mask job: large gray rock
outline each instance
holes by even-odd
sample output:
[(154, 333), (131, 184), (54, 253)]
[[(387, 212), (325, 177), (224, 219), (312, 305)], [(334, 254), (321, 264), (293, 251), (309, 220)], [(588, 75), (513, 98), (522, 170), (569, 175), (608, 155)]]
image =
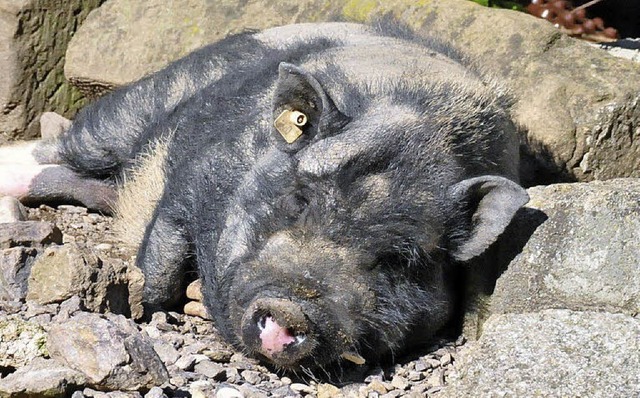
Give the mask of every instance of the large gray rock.
[[(604, 182), (561, 184), (528, 189), (531, 200), (510, 227), (507, 236), (513, 237), (504, 242), (505, 250), (518, 245), (513, 242), (528, 237), (526, 244), (498, 280), (491, 300), (490, 311), (494, 313), (521, 312), (532, 312), (550, 308), (618, 312), (632, 315), (640, 313), (640, 179), (618, 179)], [(533, 226), (538, 226), (531, 236), (521, 236)]]
[(523, 13), (481, 7), (467, 0), (429, 0), (418, 2), (403, 0), (379, 2), (340, 0), (335, 1), (309, 0), (262, 0), (219, 2), (211, 0), (178, 2), (110, 0), (90, 15), (69, 45), (65, 73), (70, 80), (90, 90), (101, 90), (133, 81), (198, 47), (216, 40), (231, 32), (298, 22), (323, 21), (337, 17), (362, 22), (391, 13), (420, 33), (451, 40), (487, 71), (499, 78), (515, 97), (514, 117), (527, 134), (530, 151), (525, 172), (531, 181), (555, 181), (562, 178), (585, 180), (640, 176), (640, 141), (638, 125), (640, 118), (640, 64), (609, 55), (605, 51), (560, 34), (551, 24)]
[(320, 0), (232, 1), (228, 2), (210, 1), (196, 1), (168, 2), (159, 0), (141, 2), (109, 1), (89, 16), (69, 45), (65, 67), (65, 74), (70, 81), (89, 93), (98, 92), (134, 81), (152, 72), (202, 46), (222, 38), (231, 33), (237, 33), (249, 28), (259, 29), (307, 20), (312, 15), (322, 15), (327, 8), (340, 10)]
[[(32, 267), (28, 282), (27, 300), (32, 300), (40, 304), (59, 303), (75, 295), (80, 297), (84, 307), (91, 311), (100, 312), (110, 311), (121, 314), (130, 314), (129, 294), (129, 278), (132, 273), (122, 261), (113, 260), (107, 262), (103, 261), (92, 252), (81, 248), (76, 244), (70, 243), (62, 246), (54, 246), (47, 248), (43, 254), (37, 258)], [(135, 286), (140, 285), (140, 281)]]
[(20, 221), (22, 222), (6, 223), (0, 224), (0, 249), (5, 249), (20, 246), (41, 248), (45, 245), (62, 243), (62, 235), (60, 230), (54, 225), (48, 222), (34, 221)]
[(0, 307), (2, 307), (2, 302), (11, 301), (21, 301), (25, 299), (27, 292), (27, 280), (30, 273), (31, 267), (36, 255), (36, 250), (32, 248), (17, 247), (15, 248), (0, 250)]
[(99, 259), (95, 256), (81, 250), (75, 245), (69, 244), (62, 246), (55, 246), (47, 248), (44, 253), (40, 256), (32, 267), (29, 279), (27, 299), (32, 300), (40, 304), (59, 303), (75, 295), (83, 296), (92, 283), (92, 275), (96, 274), (99, 267)]
[(164, 365), (154, 350), (151, 342), (141, 334), (133, 323), (122, 316), (112, 316), (104, 317), (97, 314), (82, 312), (63, 323), (54, 325), (50, 328), (47, 344), (51, 357), (73, 369), (86, 375), (89, 386), (99, 389), (124, 390), (148, 389), (168, 381), (168, 374)]
[[(461, 361), (455, 365), (460, 374), (444, 396), (638, 396), (640, 391), (640, 320), (637, 316), (640, 311), (640, 180), (631, 178), (529, 188), (531, 200), (518, 214), (492, 252), (487, 253), (486, 260), (498, 265), (498, 269), (489, 270), (487, 279), (477, 278), (472, 280), (486, 283), (473, 286), (480, 292), (465, 326), (465, 333), (470, 337), (479, 337), (470, 350), (460, 355)], [(475, 264), (470, 273), (482, 271), (485, 264)], [(491, 285), (490, 275), (498, 277), (495, 285)]]
[(493, 313), (528, 313), (553, 308), (566, 308), (576, 310), (595, 310), (634, 315), (640, 312), (640, 179), (629, 178), (585, 183), (561, 184), (535, 187), (528, 190), (531, 200), (516, 216), (499, 241), (475, 263), (468, 266), (468, 296), (463, 333), (472, 340), (481, 336), (483, 322)]
[(90, 11), (105, 0), (0, 0), (0, 72), (0, 140), (0, 145), (16, 138), (30, 138), (38, 135), (37, 116), (45, 110), (53, 110), (70, 115), (81, 105), (79, 93), (65, 82), (63, 73), (64, 57), (67, 45), (77, 26), (87, 15)]
[(26, 366), (19, 369), (5, 378), (0, 379), (0, 398), (10, 397), (14, 398), (25, 397), (35, 398), (36, 397), (69, 397), (73, 391), (77, 389), (86, 382), (86, 377), (80, 372), (75, 371), (52, 360), (42, 358), (38, 358)]
[(597, 312), (576, 312), (568, 310), (545, 310), (538, 313), (511, 314), (493, 315), (486, 323), (482, 337), (458, 356), (457, 371), (442, 397), (638, 397), (640, 393), (640, 319), (621, 314), (613, 314)]

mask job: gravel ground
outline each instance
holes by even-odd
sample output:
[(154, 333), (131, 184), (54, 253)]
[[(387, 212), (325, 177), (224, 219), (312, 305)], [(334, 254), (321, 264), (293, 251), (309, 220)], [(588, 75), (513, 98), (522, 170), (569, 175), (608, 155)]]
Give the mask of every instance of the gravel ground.
[[(153, 315), (151, 321), (138, 324), (138, 328), (153, 340), (153, 347), (169, 371), (170, 382), (146, 392), (99, 392), (86, 388), (73, 394), (73, 398), (90, 397), (292, 397), (300, 396), (319, 397), (364, 397), (435, 396), (446, 384), (457, 354), (465, 340), (461, 336), (457, 341), (439, 340), (421, 353), (397, 360), (396, 364), (383, 368), (349, 370), (339, 378), (308, 374), (286, 374), (267, 367), (234, 351), (219, 338), (211, 322), (198, 318), (174, 312), (161, 312)], [(72, 242), (92, 250), (103, 259), (116, 258), (129, 263), (134, 253), (123, 247), (112, 233), (112, 218), (89, 212), (84, 208), (64, 205), (57, 208), (45, 206), (29, 210), (29, 219), (54, 222), (62, 230), (64, 243)], [(30, 303), (23, 305), (16, 315), (39, 323), (46, 329), (59, 318), (58, 313), (80, 311), (77, 298), (72, 298), (62, 303), (41, 306)]]

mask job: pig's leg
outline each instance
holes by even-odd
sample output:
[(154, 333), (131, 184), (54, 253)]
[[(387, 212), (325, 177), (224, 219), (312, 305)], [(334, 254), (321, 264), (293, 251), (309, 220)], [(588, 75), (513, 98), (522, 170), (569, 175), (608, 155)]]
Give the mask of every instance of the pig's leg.
[(13, 196), (27, 203), (56, 202), (79, 202), (90, 208), (109, 213), (116, 199), (116, 191), (111, 183), (83, 176), (65, 165), (59, 153), (60, 136), (70, 127), (71, 123), (68, 119), (51, 112), (41, 115), (41, 135), (47, 139), (9, 146), (0, 148), (0, 196)]
[(54, 163), (50, 163), (46, 161), (57, 161), (55, 154), (47, 152), (44, 148), (53, 146), (43, 141), (15, 146), (0, 148), (0, 196), (13, 196), (26, 203), (59, 202), (79, 202), (90, 208), (107, 213), (111, 212), (117, 198), (114, 186), (107, 182), (85, 177), (62, 165)]
[(83, 177), (64, 166), (46, 164), (42, 165), (7, 165), (0, 164), (0, 196), (12, 196), (26, 203), (59, 202), (63, 203), (78, 202), (89, 208), (107, 213), (111, 213), (117, 197), (115, 189), (111, 184), (103, 181)]
[(143, 272), (145, 276), (144, 295), (144, 301), (153, 306), (170, 307), (176, 304), (183, 296), (186, 288), (185, 283), (185, 273), (188, 268), (187, 265), (190, 260), (190, 245), (184, 228), (170, 215), (171, 211), (166, 205), (167, 199), (163, 198), (156, 209), (154, 216), (147, 228), (143, 242), (138, 252), (137, 265)]

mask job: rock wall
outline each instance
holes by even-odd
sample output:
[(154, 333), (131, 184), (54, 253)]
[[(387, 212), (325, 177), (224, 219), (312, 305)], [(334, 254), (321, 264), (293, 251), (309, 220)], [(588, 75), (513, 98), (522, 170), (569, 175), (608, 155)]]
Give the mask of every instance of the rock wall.
[(105, 0), (73, 0), (69, 1), (57, 0), (0, 0), (0, 90), (0, 144), (20, 138), (35, 138), (39, 133), (37, 119), (42, 112), (52, 110), (70, 117), (83, 103), (81, 94), (65, 81), (63, 69), (67, 44), (79, 25), (91, 10), (99, 6)]
[(421, 34), (434, 36), (453, 43), (512, 92), (515, 102), (513, 113), (525, 136), (524, 183), (530, 185), (563, 181), (585, 181), (640, 176), (640, 112), (637, 105), (640, 92), (640, 64), (611, 56), (603, 50), (561, 34), (550, 24), (527, 14), (483, 7), (467, 0), (427, 0), (419, 2), (404, 0), (377, 2), (366, 0), (285, 0), (269, 1), (259, 0), (220, 2), (211, 0), (205, 1), (166, 2), (155, 0), (134, 3), (122, 0), (109, 0), (89, 17), (70, 45), (65, 70), (67, 77), (89, 93), (129, 83), (196, 48), (216, 40), (231, 32), (299, 22), (324, 21), (334, 19), (365, 22), (391, 13)]
[(640, 393), (640, 307), (640, 179), (615, 179), (603, 182), (560, 184), (530, 188), (531, 201), (518, 214), (497, 244), (484, 260), (471, 266), (470, 274), (482, 275), (490, 266), (495, 268), (475, 280), (477, 297), (470, 303), (473, 307), (465, 327), (465, 336), (479, 339), (468, 345), (456, 367), (457, 373), (444, 395), (448, 397), (479, 396), (634, 396)]

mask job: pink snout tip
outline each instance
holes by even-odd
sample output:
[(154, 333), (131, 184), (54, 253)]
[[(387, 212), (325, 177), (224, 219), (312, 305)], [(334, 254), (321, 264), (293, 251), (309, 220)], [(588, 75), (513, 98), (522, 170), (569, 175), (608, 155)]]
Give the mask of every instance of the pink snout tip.
[(300, 342), (304, 339), (304, 336), (295, 336), (286, 328), (281, 326), (270, 316), (266, 316), (259, 321), (258, 326), (261, 331), (259, 336), (261, 340), (261, 347), (264, 352), (270, 355), (281, 353), (285, 347), (293, 343)]

